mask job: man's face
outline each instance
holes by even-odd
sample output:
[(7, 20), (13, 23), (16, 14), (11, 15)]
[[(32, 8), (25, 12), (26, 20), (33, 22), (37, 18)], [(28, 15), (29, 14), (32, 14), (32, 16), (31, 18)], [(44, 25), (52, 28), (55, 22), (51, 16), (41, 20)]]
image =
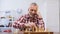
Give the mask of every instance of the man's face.
[(38, 7), (34, 5), (31, 5), (29, 8), (29, 12), (32, 16), (33, 15), (37, 14)]

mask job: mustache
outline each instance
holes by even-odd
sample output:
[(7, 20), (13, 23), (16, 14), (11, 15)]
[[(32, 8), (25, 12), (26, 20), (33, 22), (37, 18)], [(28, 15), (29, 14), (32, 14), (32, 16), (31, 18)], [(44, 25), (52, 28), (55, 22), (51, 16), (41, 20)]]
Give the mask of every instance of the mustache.
[(38, 15), (36, 14), (31, 14), (34, 15)]

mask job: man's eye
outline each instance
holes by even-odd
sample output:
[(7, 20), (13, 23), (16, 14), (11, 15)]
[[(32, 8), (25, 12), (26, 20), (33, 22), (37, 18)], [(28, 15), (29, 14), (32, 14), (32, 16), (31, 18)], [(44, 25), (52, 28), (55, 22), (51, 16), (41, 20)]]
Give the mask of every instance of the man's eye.
[(33, 11), (33, 9), (30, 10)]
[(34, 10), (35, 12), (37, 11), (35, 10)]
[(36, 13), (37, 10), (30, 9), (32, 10), (29, 11), (35, 11)]

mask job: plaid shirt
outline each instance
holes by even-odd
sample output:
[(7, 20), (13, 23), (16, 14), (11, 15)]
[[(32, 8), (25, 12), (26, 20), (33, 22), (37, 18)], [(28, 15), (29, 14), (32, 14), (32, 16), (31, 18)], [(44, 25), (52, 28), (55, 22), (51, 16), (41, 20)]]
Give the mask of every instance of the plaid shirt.
[[(21, 17), (16, 21), (14, 22), (13, 27), (16, 28), (23, 28), (25, 23), (28, 23), (28, 21), (35, 23), (36, 25), (37, 26), (41, 28), (45, 29), (45, 26), (42, 18), (41, 18), (37, 15), (36, 15), (33, 17), (32, 17), (28, 14), (26, 15)], [(22, 24), (21, 25), (21, 23), (22, 23)]]

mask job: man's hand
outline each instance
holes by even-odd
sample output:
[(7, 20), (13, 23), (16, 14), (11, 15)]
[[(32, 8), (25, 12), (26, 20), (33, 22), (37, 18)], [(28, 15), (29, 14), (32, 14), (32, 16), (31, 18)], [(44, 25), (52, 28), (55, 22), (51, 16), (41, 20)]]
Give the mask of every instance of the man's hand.
[(35, 23), (31, 22), (30, 23), (26, 23), (25, 26), (28, 27), (35, 27), (36, 26)]

